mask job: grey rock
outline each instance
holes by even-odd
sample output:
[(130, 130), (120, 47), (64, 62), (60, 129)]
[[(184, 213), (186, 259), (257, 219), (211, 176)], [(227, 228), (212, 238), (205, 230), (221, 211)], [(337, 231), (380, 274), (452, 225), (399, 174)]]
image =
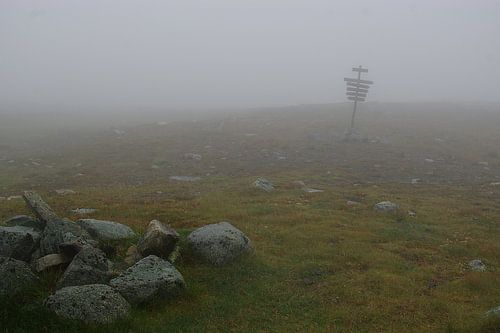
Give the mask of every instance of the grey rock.
[(77, 208), (70, 211), (72, 212), (79, 215), (83, 215), (95, 213), (98, 210), (91, 208)]
[(380, 212), (393, 212), (398, 210), (399, 208), (399, 206), (389, 201), (382, 201), (384, 202), (380, 202), (374, 205), (374, 210)]
[(468, 264), (471, 270), (476, 271), (482, 272), (486, 270), (486, 265), (479, 259), (473, 259), (475, 260), (471, 260)]
[(73, 190), (69, 189), (56, 189), (55, 192), (59, 195), (63, 196), (66, 195), (75, 194), (77, 193)]
[(154, 255), (150, 255), (134, 264), (118, 276), (110, 281), (110, 285), (114, 288), (126, 299), (132, 303), (143, 303), (157, 297), (171, 297), (180, 293), (185, 287), (185, 282), (180, 272), (169, 262)]
[(264, 178), (257, 178), (259, 179), (255, 180), (253, 184), (255, 187), (265, 191), (268, 192), (274, 191), (274, 184), (268, 180)]
[(62, 219), (59, 219), (48, 222), (41, 236), (40, 247), (40, 256), (44, 256), (48, 254), (60, 253), (59, 245), (69, 242), (74, 241), (79, 238), (88, 239), (89, 235), (77, 224), (71, 221)]
[(139, 240), (137, 245), (137, 249), (142, 256), (145, 257), (149, 255), (155, 255), (167, 259), (174, 250), (179, 240), (179, 234), (174, 229), (167, 225), (165, 225), (156, 220), (152, 220), (149, 224), (148, 227), (143, 235)]
[(251, 250), (251, 243), (244, 233), (227, 222), (219, 222), (221, 223), (207, 225), (195, 230), (188, 236), (187, 240), (194, 253), (215, 266), (227, 264), (242, 254)]
[(100, 250), (91, 246), (85, 246), (73, 259), (58, 282), (58, 288), (81, 285), (96, 284), (103, 284), (108, 282), (110, 278), (109, 262), (104, 253)]
[(65, 287), (57, 291), (46, 299), (44, 303), (46, 307), (61, 317), (69, 319), (80, 320), (87, 323), (100, 324), (107, 324), (125, 316), (129, 313), (130, 306), (126, 300), (117, 292), (109, 286), (101, 284), (94, 284), (90, 285)]
[(38, 279), (26, 262), (10, 258), (0, 256), (0, 296), (6, 296), (8, 297), (13, 296), (21, 292), (25, 289), (37, 283)]
[(500, 306), (498, 306), (496, 307), (491, 309), (485, 313), (485, 317), (495, 317), (499, 316), (500, 318)]
[(30, 216), (22, 215), (18, 215), (13, 217), (11, 217), (3, 223), (7, 226), (22, 226), (31, 228), (38, 231), (42, 231), (45, 227), (45, 223), (34, 218)]
[(40, 239), (40, 234), (31, 228), (19, 226), (14, 226), (12, 227), (0, 227), (0, 255), (7, 257), (11, 257), (18, 260), (29, 261), (33, 252), (37, 249)]
[(135, 236), (134, 231), (130, 227), (116, 222), (92, 219), (81, 219), (76, 222), (80, 226), (89, 233), (91, 237), (99, 241), (111, 241), (124, 240), (129, 239)]
[(197, 181), (201, 179), (201, 177), (191, 176), (170, 176), (169, 179), (172, 180), (179, 181), (192, 182)]
[(324, 192), (324, 190), (311, 188), (307, 187), (305, 187), (301, 189), (303, 190), (303, 191), (307, 193), (319, 193)]

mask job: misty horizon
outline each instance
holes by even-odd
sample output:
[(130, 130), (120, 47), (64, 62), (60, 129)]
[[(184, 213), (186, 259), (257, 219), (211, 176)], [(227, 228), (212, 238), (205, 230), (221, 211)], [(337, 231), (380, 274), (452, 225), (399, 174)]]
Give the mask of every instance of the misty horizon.
[(500, 31), (500, 3), (493, 1), (334, 1), (232, 1), (218, 0), (208, 3), (197, 1), (178, 2), (88, 1), (3, 1), (0, 5), (0, 39), (3, 45), (0, 57), (0, 107), (3, 111), (18, 110), (46, 111), (52, 109), (65, 110), (204, 109), (246, 108), (346, 102), (344, 77), (354, 77), (351, 67), (361, 65), (369, 69), (366, 78), (375, 81), (366, 101), (393, 102), (499, 102), (494, 81), (500, 74), (500, 40), (495, 32)]

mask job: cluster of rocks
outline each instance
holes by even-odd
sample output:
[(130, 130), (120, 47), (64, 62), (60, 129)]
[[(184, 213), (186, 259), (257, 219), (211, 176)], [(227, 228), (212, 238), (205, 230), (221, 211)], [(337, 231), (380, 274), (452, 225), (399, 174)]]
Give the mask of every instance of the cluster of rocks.
[[(13, 297), (30, 286), (36, 285), (39, 279), (36, 274), (55, 266), (65, 267), (64, 272), (57, 282), (56, 291), (44, 301), (45, 306), (61, 317), (95, 323), (109, 323), (128, 314), (131, 304), (145, 303), (157, 298), (170, 298), (180, 294), (187, 287), (184, 278), (172, 263), (175, 255), (179, 250), (179, 234), (171, 227), (155, 220), (151, 221), (143, 235), (139, 237), (137, 244), (127, 251), (129, 267), (120, 272), (113, 265), (103, 250), (107, 246), (133, 239), (138, 235), (127, 226), (116, 222), (90, 219), (82, 219), (75, 222), (59, 218), (36, 192), (25, 192), (24, 199), (37, 218), (26, 216), (15, 216), (0, 226), (0, 297)], [(251, 249), (250, 240), (239, 230), (226, 221), (215, 224), (207, 225), (194, 231), (188, 236), (187, 241), (194, 255), (215, 266), (225, 265)]]

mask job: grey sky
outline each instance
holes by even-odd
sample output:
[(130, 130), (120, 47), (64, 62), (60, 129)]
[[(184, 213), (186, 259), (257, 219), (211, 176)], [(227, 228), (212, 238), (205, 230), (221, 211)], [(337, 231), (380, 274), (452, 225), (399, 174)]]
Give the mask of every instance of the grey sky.
[(191, 108), (248, 107), (345, 101), (343, 76), (352, 76), (351, 66), (362, 64), (370, 69), (368, 77), (376, 82), (368, 99), (382, 101), (500, 101), (497, 82), (500, 75), (500, 1), (476, 0), (396, 0), (392, 1), (248, 0), (173, 1), (129, 0), (0, 0), (0, 105), (55, 105), (73, 109), (92, 108), (129, 109), (146, 107), (163, 108)]

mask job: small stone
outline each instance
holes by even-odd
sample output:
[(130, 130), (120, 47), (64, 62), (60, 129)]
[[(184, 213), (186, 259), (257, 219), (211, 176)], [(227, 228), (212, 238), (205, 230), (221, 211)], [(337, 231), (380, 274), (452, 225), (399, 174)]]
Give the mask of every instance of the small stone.
[(349, 200), (346, 202), (347, 207), (348, 206), (355, 206), (360, 205), (360, 202)]
[(81, 215), (85, 215), (94, 213), (98, 210), (90, 208), (77, 208), (70, 211), (74, 212), (73, 213)]
[(46, 307), (61, 317), (68, 319), (80, 320), (87, 323), (100, 324), (108, 324), (127, 315), (130, 309), (128, 302), (117, 292), (109, 286), (101, 284), (94, 284), (90, 285), (65, 287), (57, 291), (46, 299), (44, 303)]
[(186, 153), (185, 155), (184, 153), (184, 158), (187, 159), (189, 159), (199, 161), (203, 158), (202, 157), (200, 154), (190, 153)]
[(374, 210), (378, 211), (379, 212), (393, 212), (399, 209), (398, 205), (393, 203), (389, 201), (382, 201), (384, 202), (380, 202), (374, 205)]
[(307, 193), (320, 193), (325, 191), (323, 190), (317, 189), (305, 187), (301, 189), (303, 190), (303, 191)]
[(254, 187), (258, 188), (267, 192), (271, 192), (274, 191), (274, 184), (268, 180), (264, 178), (259, 178), (253, 183)]
[(33, 266), (36, 272), (41, 272), (53, 267), (69, 263), (72, 259), (72, 256), (62, 253), (56, 253), (52, 254), (49, 254), (35, 260), (33, 264)]
[(201, 177), (185, 176), (170, 176), (169, 179), (172, 180), (178, 181), (191, 182), (198, 181), (202, 178)]
[(496, 307), (491, 309), (485, 313), (485, 317), (495, 317), (499, 316), (500, 318), (500, 306), (498, 306)]
[(69, 189), (58, 189), (54, 191), (57, 192), (55, 193), (62, 196), (66, 195), (75, 194), (77, 193), (73, 190)]
[(471, 270), (475, 271), (482, 272), (486, 270), (486, 265), (479, 259), (473, 259), (475, 260), (471, 260), (468, 264)]
[(11, 217), (3, 223), (7, 226), (21, 226), (31, 228), (37, 231), (41, 231), (45, 228), (45, 223), (34, 218), (30, 216), (22, 215), (18, 215), (13, 217)]
[(416, 212), (410, 210), (409, 212), (408, 210), (408, 216), (412, 217), (416, 217), (417, 213), (416, 215)]

